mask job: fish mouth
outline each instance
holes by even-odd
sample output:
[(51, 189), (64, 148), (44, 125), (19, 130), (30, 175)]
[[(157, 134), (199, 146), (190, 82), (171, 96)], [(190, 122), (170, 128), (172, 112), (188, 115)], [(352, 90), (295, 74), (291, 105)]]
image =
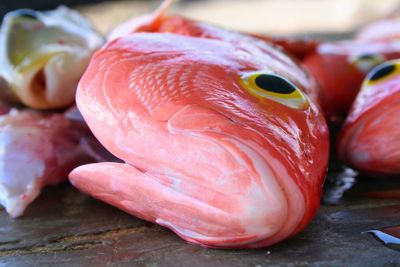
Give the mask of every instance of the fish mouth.
[(400, 100), (393, 103), (381, 103), (372, 108), (350, 125), (342, 139), (338, 145), (339, 151), (339, 157), (346, 163), (355, 168), (373, 175), (384, 175), (388, 176), (400, 173), (400, 145), (398, 137), (400, 136), (400, 129), (398, 126), (398, 119), (400, 116)]
[[(108, 150), (118, 157), (125, 160), (131, 167), (144, 173), (154, 181), (163, 185), (165, 190), (172, 190), (175, 195), (183, 197), (184, 201), (173, 204), (174, 210), (186, 210), (176, 215), (179, 219), (154, 215), (154, 222), (169, 228), (188, 241), (212, 247), (259, 247), (275, 243), (297, 232), (306, 212), (304, 196), (285, 167), (285, 163), (276, 158), (270, 151), (268, 142), (257, 142), (266, 139), (254, 130), (237, 125), (228, 118), (213, 110), (199, 106), (189, 105), (177, 111), (168, 121), (166, 127), (156, 123), (149, 126), (147, 119), (127, 116), (135, 130), (127, 131), (117, 128), (112, 140), (104, 142), (105, 131), (98, 131), (99, 124), (93, 125), (88, 122), (96, 136)], [(130, 213), (142, 218), (148, 218), (149, 214), (165, 207), (159, 207), (157, 203), (153, 203), (156, 207), (144, 214), (124, 209)], [(153, 129), (145, 132), (139, 132), (149, 127)], [(192, 218), (188, 224), (188, 217)], [(252, 138), (258, 138), (253, 142)]]

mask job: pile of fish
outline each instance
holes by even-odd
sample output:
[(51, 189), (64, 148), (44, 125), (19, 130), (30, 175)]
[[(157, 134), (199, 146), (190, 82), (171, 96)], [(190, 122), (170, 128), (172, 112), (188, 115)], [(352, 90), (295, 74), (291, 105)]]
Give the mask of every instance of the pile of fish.
[(0, 57), (6, 64), (0, 66), (1, 113), (0, 126), (0, 202), (13, 218), (22, 215), (24, 210), (38, 195), (43, 186), (65, 180), (69, 174), (70, 183), (78, 189), (140, 218), (168, 227), (187, 241), (209, 247), (230, 248), (257, 248), (274, 244), (298, 233), (308, 225), (318, 209), (329, 158), (329, 125), (344, 123), (335, 148), (343, 163), (367, 175), (400, 176), (400, 127), (397, 121), (400, 111), (400, 31), (398, 20), (390, 18), (373, 23), (360, 31), (353, 40), (334, 42), (284, 39), (260, 34), (236, 32), (176, 15), (166, 15), (171, 1), (165, 1), (154, 13), (127, 21), (109, 34), (106, 43), (79, 14), (64, 7), (45, 13), (23, 10), (11, 12), (4, 18), (0, 34)]

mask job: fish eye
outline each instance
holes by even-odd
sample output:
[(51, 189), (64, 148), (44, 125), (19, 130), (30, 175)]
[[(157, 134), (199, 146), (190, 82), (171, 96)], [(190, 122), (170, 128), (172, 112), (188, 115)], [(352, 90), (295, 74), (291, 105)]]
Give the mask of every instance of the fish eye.
[(279, 103), (292, 108), (299, 109), (304, 109), (308, 107), (308, 101), (300, 90), (297, 86), (287, 79), (279, 75), (270, 73), (260, 73), (252, 73), (246, 74), (241, 77), (240, 83), (244, 90), (245, 90), (262, 101), (266, 99), (272, 100)]
[(14, 12), (15, 16), (21, 18), (26, 18), (31, 19), (38, 20), (38, 18), (36, 12), (32, 10), (28, 9), (21, 9)]
[(376, 70), (372, 73), (371, 77), (368, 78), (372, 81), (376, 81), (382, 79), (390, 74), (395, 70), (395, 66), (393, 65), (385, 65), (387, 66), (382, 66)]
[(384, 81), (393, 76), (397, 74), (400, 74), (400, 69), (398, 65), (399, 62), (400, 64), (400, 61), (396, 60), (388, 61), (384, 63), (379, 65), (371, 70), (368, 74), (366, 78), (365, 77), (364, 85), (373, 85)]
[(366, 73), (372, 69), (374, 67), (382, 63), (385, 59), (382, 55), (376, 54), (362, 54), (364, 55), (360, 55), (350, 58), (350, 62), (354, 65), (361, 71)]

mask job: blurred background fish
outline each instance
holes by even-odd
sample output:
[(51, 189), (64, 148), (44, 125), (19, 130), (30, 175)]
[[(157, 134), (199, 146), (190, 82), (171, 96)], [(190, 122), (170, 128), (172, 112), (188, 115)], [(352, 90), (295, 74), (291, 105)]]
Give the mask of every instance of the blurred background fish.
[(73, 103), (77, 84), (88, 63), (93, 52), (102, 45), (103, 39), (80, 14), (66, 7), (62, 6), (52, 11), (44, 12), (39, 12), (28, 9), (22, 9), (10, 12), (4, 17), (0, 31), (0, 59), (2, 63), (0, 67), (0, 75), (6, 82), (2, 83), (0, 89), (3, 95), (14, 102), (20, 102), (28, 107), (42, 109), (67, 107)]
[[(263, 32), (277, 34), (326, 33), (326, 32), (339, 33), (351, 31), (370, 21), (395, 13), (399, 6), (399, 0), (385, 0), (381, 1), (369, 0), (334, 0), (251, 0), (245, 1), (233, 0), (181, 0), (173, 7), (173, 11), (196, 20), (203, 20), (227, 27), (242, 31)], [(159, 5), (160, 1), (154, 0), (117, 1), (87, 0), (3, 0), (0, 4), (0, 16), (4, 16), (8, 11), (20, 8), (29, 8), (41, 10), (54, 9), (60, 4), (76, 7), (98, 27), (102, 33), (107, 32), (120, 23), (134, 16), (151, 12)]]

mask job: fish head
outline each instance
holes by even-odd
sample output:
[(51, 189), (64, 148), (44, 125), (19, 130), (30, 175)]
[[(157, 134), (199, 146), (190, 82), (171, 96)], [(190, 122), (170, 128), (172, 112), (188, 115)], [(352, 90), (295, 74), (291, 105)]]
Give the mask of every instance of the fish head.
[(7, 80), (7, 86), (2, 86), (12, 100), (21, 102), (26, 105), (35, 108), (52, 108), (61, 107), (72, 104), (77, 83), (88, 63), (91, 55), (95, 49), (99, 48), (102, 43), (102, 37), (92, 29), (88, 22), (76, 12), (64, 7), (60, 7), (56, 10), (45, 12), (39, 12), (27, 9), (17, 10), (9, 13), (4, 17), (0, 32), (0, 57), (3, 63), (0, 69), (0, 76)]
[[(130, 36), (111, 42), (106, 49), (109, 57), (109, 51), (114, 51), (115, 60), (125, 54), (124, 64), (130, 63), (130, 71), (127, 80), (130, 94), (141, 104), (136, 106), (129, 105), (124, 108), (129, 109), (143, 108), (154, 120), (167, 121), (184, 106), (195, 105), (209, 108), (237, 122), (237, 126), (249, 124), (256, 127), (263, 135), (267, 135), (271, 130), (267, 125), (289, 123), (295, 117), (299, 127), (309, 128), (307, 117), (312, 116), (318, 117), (315, 93), (316, 87), (314, 80), (288, 57), (280, 51), (261, 41), (253, 39), (254, 43), (237, 43), (233, 44), (217, 40), (189, 37), (166, 33), (137, 33)], [(103, 56), (101, 52), (98, 57)]]
[(341, 42), (320, 44), (315, 53), (305, 59), (304, 63), (306, 67), (318, 82), (321, 88), (319, 92), (319, 96), (322, 107), (327, 117), (333, 120), (338, 119), (343, 119), (346, 115), (358, 92), (364, 78), (371, 69), (387, 60), (400, 56), (400, 48), (399, 43), (384, 43), (386, 42), (375, 43), (364, 41), (343, 41)]
[(322, 181), (325, 175), (328, 150), (328, 133), (324, 119), (312, 97), (315, 84), (310, 77), (287, 56), (280, 51), (262, 41), (255, 39), (250, 42), (230, 42), (165, 33), (134, 33), (112, 41), (95, 54), (78, 87), (76, 100), (78, 108), (96, 137), (108, 150), (131, 166), (158, 179), (169, 188), (194, 200), (202, 199), (210, 205), (226, 211), (234, 219), (235, 225), (222, 234), (213, 223), (206, 227), (193, 225), (198, 234), (182, 231), (184, 220), (169, 222), (158, 221), (183, 235), (206, 240), (206, 235), (242, 235), (257, 240), (275, 236), (267, 242), (275, 242), (289, 233), (297, 232), (309, 222), (318, 207)]
[(391, 60), (383, 63), (372, 69), (364, 80), (360, 91), (351, 109), (345, 125), (339, 137), (338, 148), (340, 158), (345, 162), (354, 168), (362, 170), (371, 174), (387, 176), (400, 173), (399, 163), (400, 161), (400, 144), (397, 139), (400, 135), (400, 129), (398, 126), (398, 119), (400, 115), (400, 60)]

